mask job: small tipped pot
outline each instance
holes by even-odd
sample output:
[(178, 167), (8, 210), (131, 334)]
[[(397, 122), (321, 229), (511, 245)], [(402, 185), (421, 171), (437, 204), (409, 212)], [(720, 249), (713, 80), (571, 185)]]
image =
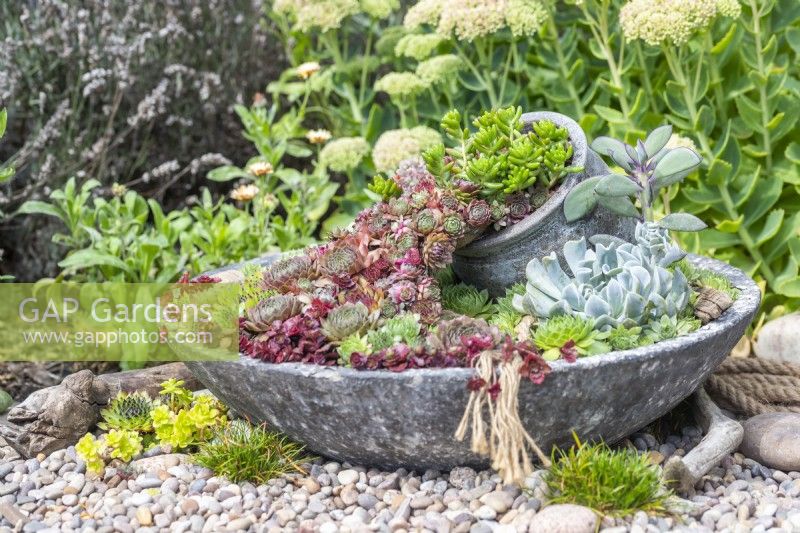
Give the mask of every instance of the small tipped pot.
[(590, 150), (585, 133), (575, 121), (563, 114), (543, 111), (523, 114), (522, 119), (529, 131), (530, 124), (543, 120), (549, 120), (567, 129), (574, 151), (571, 165), (584, 168), (581, 172), (567, 176), (544, 204), (524, 219), (498, 232), (489, 233), (458, 250), (454, 254), (453, 269), (461, 280), (477, 287), (487, 289), (492, 296), (502, 296), (506, 288), (525, 279), (525, 267), (531, 259), (544, 256), (554, 251), (561, 257), (564, 244), (568, 241), (599, 234), (609, 234), (628, 240), (632, 239), (635, 226), (635, 219), (618, 216), (599, 206), (588, 216), (576, 222), (568, 223), (563, 212), (563, 204), (569, 192), (580, 182), (590, 177), (608, 173), (609, 169), (596, 153)]

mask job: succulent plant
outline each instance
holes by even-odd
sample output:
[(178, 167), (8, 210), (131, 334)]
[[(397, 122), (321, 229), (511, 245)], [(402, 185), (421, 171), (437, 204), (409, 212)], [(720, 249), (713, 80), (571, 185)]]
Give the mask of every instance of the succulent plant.
[(240, 335), (240, 351), (254, 357), (270, 363), (299, 362), (327, 365), (335, 363), (337, 355), (332, 345), (323, 333), (319, 319), (304, 313), (293, 317), (282, 322), (276, 322), (266, 331), (255, 336), (245, 331)]
[(497, 329), (489, 325), (485, 320), (466, 317), (461, 317), (453, 319), (441, 321), (438, 325), (433, 335), (429, 336), (429, 340), (435, 348), (444, 350), (445, 351), (462, 346), (464, 338), (480, 336), (497, 337), (498, 333)]
[(366, 355), (370, 355), (372, 352), (372, 348), (366, 337), (358, 334), (353, 334), (344, 339), (337, 348), (337, 352), (340, 357), (338, 363), (341, 366), (351, 366), (350, 362), (351, 356), (355, 353)]
[(417, 232), (424, 234), (430, 233), (435, 230), (441, 221), (442, 216), (440, 211), (431, 209), (423, 209), (417, 213), (417, 214), (414, 218), (414, 225)]
[[(699, 166), (703, 159), (688, 147), (667, 148), (667, 144), (672, 134), (672, 126), (662, 126), (652, 131), (644, 141), (638, 141), (635, 147), (607, 137), (599, 137), (592, 144), (592, 148), (601, 155), (607, 156), (623, 170), (625, 174), (612, 173), (586, 179), (571, 190), (564, 203), (564, 212), (567, 220), (571, 222), (586, 216), (599, 204), (611, 211), (623, 216), (638, 217), (639, 213), (631, 198), (638, 200), (644, 221), (653, 221), (652, 203), (659, 190), (681, 181)], [(682, 213), (671, 213), (658, 222), (661, 227), (677, 231), (698, 231), (706, 227), (705, 223), (693, 215)]]
[(328, 275), (335, 276), (343, 276), (355, 273), (362, 268), (358, 251), (351, 246), (346, 240), (342, 239), (325, 251), (319, 258), (319, 265), (322, 272)]
[(245, 310), (253, 308), (264, 298), (276, 292), (272, 289), (265, 288), (264, 278), (266, 270), (259, 265), (252, 263), (246, 263), (242, 269), (243, 280), (241, 286), (241, 301)]
[(154, 404), (150, 397), (144, 392), (127, 393), (119, 392), (117, 396), (112, 400), (107, 408), (102, 410), (100, 414), (103, 419), (98, 425), (101, 429), (108, 430), (114, 429), (146, 432), (152, 430), (152, 423), (150, 413), (153, 408)]
[(475, 318), (486, 318), (491, 315), (493, 308), (487, 291), (478, 289), (472, 286), (461, 283), (443, 287), (442, 292), (442, 304), (443, 308), (459, 314)]
[(728, 278), (717, 273), (706, 270), (698, 269), (696, 273), (696, 285), (702, 288), (705, 287), (717, 290), (724, 293), (734, 301), (739, 295), (739, 290), (732, 286)]
[(463, 218), (459, 214), (453, 213), (445, 217), (442, 222), (442, 227), (443, 231), (452, 237), (460, 237), (466, 231), (466, 226)]
[[(538, 182), (546, 188), (551, 188), (569, 173), (580, 170), (567, 165), (572, 160), (573, 150), (566, 129), (546, 120), (538, 121), (527, 132), (521, 119), (522, 112), (520, 107), (508, 107), (485, 112), (472, 123), (478, 129), (473, 133), (461, 127), (461, 116), (458, 111), (452, 110), (444, 116), (441, 123), (442, 131), (455, 142), (456, 147), (446, 149), (441, 144), (429, 149), (423, 156), (431, 173), (437, 178), (437, 182), (451, 186), (465, 182), (474, 184), (473, 189), (491, 201), (502, 200), (505, 195), (527, 192)], [(460, 185), (459, 192), (465, 192)], [(462, 200), (467, 198), (462, 194)]]
[(351, 335), (358, 333), (364, 333), (374, 322), (377, 317), (361, 302), (355, 303), (345, 303), (331, 310), (325, 318), (321, 320), (322, 331), (327, 338), (333, 341), (341, 341)]
[(300, 313), (303, 307), (303, 305), (298, 298), (292, 295), (274, 295), (260, 301), (255, 307), (246, 310), (246, 315), (247, 319), (244, 323), (244, 327), (251, 332), (263, 332), (270, 328), (272, 323), (279, 320), (285, 320)]
[(642, 328), (637, 326), (629, 328), (618, 326), (608, 331), (607, 343), (615, 350), (624, 350), (633, 349), (651, 342), (648, 338), (642, 336)]
[[(610, 347), (604, 340), (609, 334), (595, 330), (595, 325), (593, 320), (571, 315), (557, 315), (538, 325), (534, 335), (534, 342), (539, 349), (543, 350), (542, 355), (544, 359), (550, 361), (558, 359), (566, 355), (562, 349), (566, 347), (573, 349), (578, 356), (595, 355), (610, 351)], [(564, 359), (571, 359), (567, 355)]]
[(131, 430), (112, 429), (106, 434), (105, 438), (106, 446), (108, 447), (109, 457), (119, 459), (124, 462), (128, 462), (135, 456), (142, 452), (143, 447), (141, 435), (137, 431)]
[[(514, 306), (518, 311), (544, 318), (559, 314), (566, 314), (594, 319), (598, 328), (604, 331), (622, 325), (628, 327), (645, 325), (652, 319), (665, 315), (675, 317), (687, 306), (691, 292), (686, 278), (679, 268), (669, 272), (666, 261), (674, 254), (659, 241), (641, 239), (636, 243), (626, 243), (618, 240), (596, 244), (595, 250), (588, 249), (585, 239), (567, 242), (564, 247), (564, 256), (574, 277), (568, 276), (561, 267), (555, 252), (544, 258), (531, 260), (526, 267), (527, 282), (525, 295), (514, 297)], [(650, 232), (637, 228), (637, 235), (650, 236)]]
[(312, 262), (311, 258), (304, 254), (286, 257), (282, 257), (270, 265), (264, 275), (264, 281), (267, 287), (279, 290), (283, 289), (289, 284), (296, 280), (304, 278), (310, 275), (312, 267)]
[(444, 233), (436, 232), (427, 236), (423, 244), (422, 253), (422, 262), (429, 268), (435, 271), (446, 267), (452, 262), (455, 245), (451, 237)]
[(664, 315), (649, 322), (645, 331), (645, 335), (654, 342), (658, 342), (670, 339), (693, 332), (698, 329), (701, 325), (700, 321), (696, 319)]
[(369, 331), (366, 338), (369, 344), (374, 351), (382, 350), (400, 343), (410, 346), (415, 346), (419, 344), (421, 340), (421, 325), (419, 316), (412, 313), (404, 313), (386, 320), (379, 328)]
[(385, 178), (379, 175), (376, 175), (368, 186), (368, 189), (381, 197), (383, 201), (388, 201), (389, 199), (397, 197), (401, 195), (402, 191), (401, 189), (394, 179), (389, 178)]
[(481, 228), (486, 226), (492, 221), (492, 208), (485, 200), (473, 199), (465, 209), (465, 218), (468, 225), (474, 228)]

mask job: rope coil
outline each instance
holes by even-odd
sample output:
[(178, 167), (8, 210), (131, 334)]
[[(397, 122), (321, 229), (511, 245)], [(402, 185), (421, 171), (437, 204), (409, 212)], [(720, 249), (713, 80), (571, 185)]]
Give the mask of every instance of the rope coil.
[(728, 357), (708, 380), (705, 386), (709, 394), (723, 407), (748, 417), (766, 413), (783, 412), (800, 413), (800, 365), (755, 358), (734, 358)]

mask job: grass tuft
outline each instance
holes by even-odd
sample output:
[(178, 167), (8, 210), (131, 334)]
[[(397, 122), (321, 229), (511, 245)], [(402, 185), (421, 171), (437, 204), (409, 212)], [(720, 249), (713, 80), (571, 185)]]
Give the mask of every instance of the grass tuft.
[(304, 455), (302, 446), (291, 441), (285, 436), (268, 431), (263, 425), (255, 426), (240, 420), (230, 423), (211, 440), (201, 445), (193, 459), (199, 464), (212, 470), (215, 474), (226, 477), (234, 483), (246, 481), (262, 484), (273, 478), (295, 471), (305, 473), (300, 464), (309, 460)]
[(552, 503), (572, 503), (586, 506), (606, 515), (617, 516), (629, 515), (637, 511), (654, 512), (666, 512), (665, 505), (671, 493), (663, 487), (659, 468), (649, 462), (647, 457), (630, 450), (612, 450), (604, 443), (590, 444), (581, 442), (575, 437), (577, 445), (566, 451), (556, 450), (552, 456), (552, 466), (544, 478)]

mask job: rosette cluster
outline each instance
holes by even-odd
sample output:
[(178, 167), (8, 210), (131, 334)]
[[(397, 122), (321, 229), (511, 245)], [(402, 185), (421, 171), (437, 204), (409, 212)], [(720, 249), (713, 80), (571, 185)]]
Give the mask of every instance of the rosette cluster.
[[(423, 366), (450, 366), (466, 364), (469, 350), (453, 347), (460, 342), (437, 341), (423, 334), (418, 342), (388, 346), (376, 341), (383, 326), (392, 318), (411, 316), (423, 326), (433, 325), (442, 318), (441, 289), (435, 274), (450, 264), (455, 250), (481, 234), (499, 216), (479, 194), (479, 188), (466, 181), (441, 188), (420, 159), (403, 162), (389, 183), (382, 184), (386, 199), (361, 212), (350, 227), (337, 233), (330, 242), (308, 248), (298, 255), (281, 258), (265, 270), (258, 281), (263, 297), (244, 311), (241, 323), (240, 347), (244, 353), (271, 362), (306, 362), (327, 365), (336, 364), (344, 351), (348, 363), (357, 368), (390, 368), (395, 370)], [(478, 337), (492, 340), (485, 347), (491, 348), (502, 341), (502, 336), (482, 321), (487, 330)], [(437, 335), (448, 334), (451, 328), (440, 328)], [(472, 347), (484, 346), (484, 342), (474, 341)], [(467, 332), (463, 336), (471, 338), (477, 336)]]

